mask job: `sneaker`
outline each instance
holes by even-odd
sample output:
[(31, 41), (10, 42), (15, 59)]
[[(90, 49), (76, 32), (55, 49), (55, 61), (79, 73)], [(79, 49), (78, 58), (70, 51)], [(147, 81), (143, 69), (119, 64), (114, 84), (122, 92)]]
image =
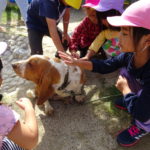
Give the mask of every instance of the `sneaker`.
[(139, 128), (135, 125), (133, 125), (128, 128), (124, 130), (120, 133), (119, 134), (117, 137), (117, 141), (119, 145), (120, 144), (122, 146), (128, 147), (132, 146), (137, 143), (140, 139), (142, 137), (147, 134), (149, 133), (144, 130)]
[(123, 110), (127, 110), (127, 109), (124, 103), (123, 98), (124, 97), (116, 99), (115, 104), (116, 107)]

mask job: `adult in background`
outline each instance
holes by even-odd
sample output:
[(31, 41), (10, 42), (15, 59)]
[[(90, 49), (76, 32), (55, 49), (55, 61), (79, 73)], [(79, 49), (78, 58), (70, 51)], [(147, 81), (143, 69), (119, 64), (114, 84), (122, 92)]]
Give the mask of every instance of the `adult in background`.
[[(58, 51), (65, 51), (66, 47), (66, 41), (69, 41), (69, 37), (67, 33), (70, 16), (70, 6), (74, 8), (79, 9), (81, 4), (82, 0), (32, 0), (29, 6), (27, 13), (27, 22), (26, 22), (28, 30), (28, 34), (29, 42), (31, 50), (31, 55), (36, 54), (43, 54), (42, 41), (44, 35), (50, 36), (52, 39), (57, 50)], [(57, 26), (59, 22), (63, 17), (63, 32), (60, 31)]]
[[(27, 15), (28, 1), (26, 0), (9, 0), (11, 2), (16, 2), (16, 4), (17, 4), (19, 8), (24, 21), (26, 22)], [(7, 5), (8, 1), (8, 0), (0, 0), (0, 17), (1, 19), (2, 13), (5, 9)]]

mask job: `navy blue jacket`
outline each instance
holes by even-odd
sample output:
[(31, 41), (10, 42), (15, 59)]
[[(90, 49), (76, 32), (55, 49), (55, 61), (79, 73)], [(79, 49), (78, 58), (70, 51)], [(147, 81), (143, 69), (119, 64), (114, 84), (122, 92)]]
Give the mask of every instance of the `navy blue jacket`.
[(46, 20), (46, 18), (54, 19), (58, 23), (63, 16), (67, 7), (59, 0), (32, 0), (28, 8), (27, 15), (27, 22), (26, 22), (28, 30), (29, 29), (31, 29), (46, 33), (48, 33), (49, 32), (48, 27)]
[(97, 72), (103, 74), (110, 73), (120, 68), (125, 67), (130, 74), (140, 83), (142, 89), (140, 94), (130, 93), (124, 96), (125, 102), (128, 109), (128, 110), (134, 118), (142, 122), (145, 122), (149, 120), (150, 118), (150, 60), (143, 66), (140, 68), (136, 69), (133, 65), (132, 61), (133, 55), (133, 53), (123, 53), (118, 56), (105, 60), (92, 60), (93, 66), (93, 72)]

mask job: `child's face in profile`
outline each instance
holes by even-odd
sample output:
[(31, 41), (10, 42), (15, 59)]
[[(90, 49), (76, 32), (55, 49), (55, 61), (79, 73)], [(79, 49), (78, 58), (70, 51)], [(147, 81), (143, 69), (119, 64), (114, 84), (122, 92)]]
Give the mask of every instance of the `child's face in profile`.
[(98, 22), (96, 12), (95, 10), (89, 7), (85, 7), (84, 10), (86, 14), (91, 21), (96, 24), (98, 24)]
[(107, 27), (109, 27), (109, 23), (108, 23), (107, 19), (102, 19), (102, 24)]

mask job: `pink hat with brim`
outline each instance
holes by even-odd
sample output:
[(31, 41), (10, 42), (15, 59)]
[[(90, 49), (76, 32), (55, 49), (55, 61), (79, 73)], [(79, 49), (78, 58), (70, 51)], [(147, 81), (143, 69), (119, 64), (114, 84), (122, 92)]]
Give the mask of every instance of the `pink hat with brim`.
[(109, 10), (113, 9), (118, 10), (121, 14), (123, 11), (124, 0), (86, 0), (85, 4), (81, 6), (84, 7), (89, 7), (94, 9), (100, 12), (108, 11)]
[(148, 29), (150, 29), (150, 1), (146, 0), (142, 0), (138, 1), (129, 6), (124, 12), (121, 16), (107, 17), (108, 22), (113, 26), (125, 26), (142, 27)]

